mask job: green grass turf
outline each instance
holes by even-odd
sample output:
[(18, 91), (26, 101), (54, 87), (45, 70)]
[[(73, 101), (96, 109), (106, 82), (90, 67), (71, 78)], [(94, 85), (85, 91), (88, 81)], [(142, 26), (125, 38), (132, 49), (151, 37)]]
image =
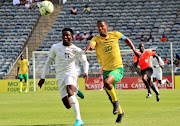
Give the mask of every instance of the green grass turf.
[[(112, 114), (112, 106), (107, 97), (104, 91), (82, 91), (86, 97), (83, 100), (78, 98), (80, 104), (81, 114), (83, 120), (86, 126), (115, 126), (119, 125), (124, 126), (180, 126), (180, 90), (160, 90), (161, 96), (160, 102), (156, 102), (156, 98), (154, 92), (152, 97), (148, 99), (144, 98), (147, 94), (147, 90), (117, 90), (117, 95), (120, 101), (121, 106), (125, 112), (125, 116), (124, 116), (121, 124), (115, 124), (116, 116)], [(26, 92), (18, 93), (0, 93), (0, 125), (33, 125), (72, 126), (75, 122), (75, 115), (72, 108), (68, 110), (66, 109), (61, 101), (60, 96), (58, 91), (53, 92), (32, 92), (24, 93)]]

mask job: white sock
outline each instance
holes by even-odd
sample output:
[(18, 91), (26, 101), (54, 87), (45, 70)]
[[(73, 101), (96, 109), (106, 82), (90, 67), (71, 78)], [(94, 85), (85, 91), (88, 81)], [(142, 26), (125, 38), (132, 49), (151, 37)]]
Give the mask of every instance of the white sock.
[(81, 120), (80, 110), (79, 105), (79, 103), (75, 95), (71, 96), (69, 98), (73, 107), (74, 113), (75, 111), (76, 118), (77, 120)]
[(166, 82), (166, 80), (164, 78), (161, 82), (161, 84), (165, 84)]
[(153, 82), (153, 84), (155, 88), (159, 95), (159, 91), (156, 85), (156, 82)]

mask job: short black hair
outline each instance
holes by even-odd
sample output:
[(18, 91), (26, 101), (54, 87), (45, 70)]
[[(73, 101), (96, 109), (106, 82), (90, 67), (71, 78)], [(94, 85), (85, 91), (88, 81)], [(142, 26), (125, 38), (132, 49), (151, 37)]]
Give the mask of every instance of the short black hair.
[(108, 25), (107, 21), (103, 20), (99, 20), (98, 19), (97, 24), (103, 22), (108, 26)]
[(62, 34), (64, 31), (68, 31), (71, 32), (72, 35), (74, 35), (74, 31), (70, 28), (65, 28), (62, 30)]

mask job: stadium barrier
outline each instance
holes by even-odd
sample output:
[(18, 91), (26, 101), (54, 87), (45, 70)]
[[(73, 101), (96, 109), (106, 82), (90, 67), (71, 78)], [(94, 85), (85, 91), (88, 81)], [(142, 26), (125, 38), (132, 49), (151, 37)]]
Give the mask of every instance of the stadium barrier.
[[(116, 83), (116, 89), (145, 89), (145, 86), (143, 82), (142, 81), (141, 77), (134, 77), (131, 79), (129, 79), (133, 77), (125, 77), (120, 81)], [(78, 81), (80, 91), (81, 90), (99, 90), (100, 88), (100, 82), (98, 77), (89, 77), (89, 78), (85, 85), (85, 82), (83, 78), (79, 78)], [(18, 92), (19, 90), (19, 79), (16, 79), (12, 80), (0, 80), (0, 92)], [(58, 91), (58, 85), (56, 79), (46, 79), (45, 83), (42, 87), (41, 89), (37, 86), (36, 85), (37, 91)], [(158, 88), (161, 89), (172, 89), (172, 79), (171, 76), (165, 76), (162, 78), (167, 78), (171, 83), (170, 85), (165, 84), (163, 85), (158, 84)], [(175, 76), (175, 89), (180, 89), (180, 76)], [(34, 88), (33, 79), (29, 79), (29, 91), (34, 91)], [(25, 85), (23, 82), (23, 92), (25, 89)], [(38, 80), (37, 78), (36, 83), (38, 83), (39, 79)], [(132, 82), (129, 80), (133, 80)]]
[[(20, 87), (19, 85), (19, 81), (20, 83), (19, 79), (15, 79), (13, 80), (0, 80), (0, 92), (19, 92)], [(46, 79), (45, 83), (44, 84), (41, 89), (37, 86), (36, 87), (37, 91), (54, 91), (59, 90), (58, 87), (58, 85), (56, 79)], [(81, 90), (85, 90), (85, 82), (83, 78), (79, 78), (78, 81), (80, 91)], [(29, 91), (34, 91), (34, 88), (33, 79), (29, 79)], [(23, 81), (23, 92), (25, 89), (25, 84)], [(39, 79), (36, 79), (36, 83), (38, 83)]]

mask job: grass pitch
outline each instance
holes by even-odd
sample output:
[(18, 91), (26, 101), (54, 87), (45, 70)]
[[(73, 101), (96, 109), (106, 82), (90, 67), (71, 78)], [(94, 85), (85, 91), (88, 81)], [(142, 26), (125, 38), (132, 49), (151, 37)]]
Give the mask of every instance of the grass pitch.
[[(85, 94), (85, 99), (78, 99), (80, 104), (81, 114), (83, 120), (86, 126), (115, 126), (119, 125), (124, 126), (180, 126), (180, 90), (160, 90), (160, 102), (156, 102), (156, 98), (154, 92), (152, 97), (146, 100), (147, 90), (117, 90), (116, 92), (119, 99), (122, 107), (125, 112), (125, 116), (124, 116), (121, 124), (114, 124), (117, 116), (112, 114), (112, 106), (109, 100), (104, 91), (81, 91)], [(72, 108), (68, 110), (65, 108), (62, 102), (58, 90), (53, 92), (32, 92), (24, 93), (26, 92), (18, 93), (0, 93), (0, 125), (35, 125), (68, 126), (72, 126), (75, 122), (75, 115)]]

